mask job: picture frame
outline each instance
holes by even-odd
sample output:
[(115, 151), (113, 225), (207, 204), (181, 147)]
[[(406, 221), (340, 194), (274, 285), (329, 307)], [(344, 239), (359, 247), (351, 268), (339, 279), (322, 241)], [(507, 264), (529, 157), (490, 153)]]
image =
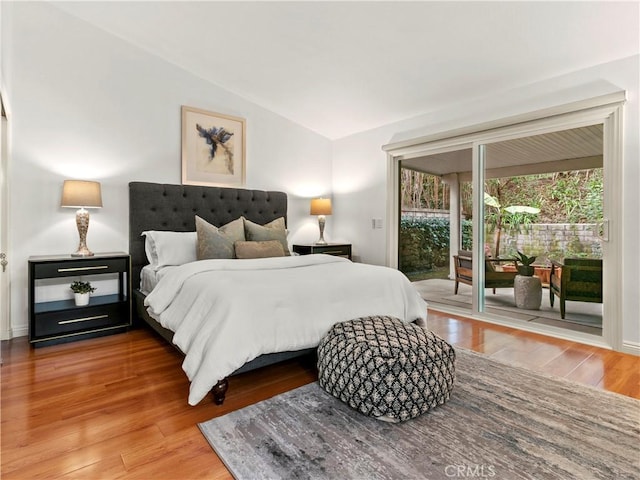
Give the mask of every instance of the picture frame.
[(186, 106), (181, 106), (182, 141), (182, 184), (189, 185), (216, 186), (244, 186), (246, 177), (246, 121), (242, 118)]

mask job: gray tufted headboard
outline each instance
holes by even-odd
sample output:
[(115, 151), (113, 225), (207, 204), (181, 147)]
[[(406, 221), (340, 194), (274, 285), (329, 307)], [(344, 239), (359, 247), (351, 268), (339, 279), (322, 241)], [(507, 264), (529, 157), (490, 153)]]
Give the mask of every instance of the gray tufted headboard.
[(160, 184), (141, 182), (130, 182), (129, 187), (129, 251), (132, 261), (132, 288), (137, 289), (140, 283), (140, 271), (147, 262), (144, 245), (146, 240), (140, 234), (146, 230), (195, 231), (195, 214), (214, 225), (221, 226), (241, 216), (259, 224), (264, 224), (280, 217), (287, 217), (287, 196), (283, 192), (214, 187)]

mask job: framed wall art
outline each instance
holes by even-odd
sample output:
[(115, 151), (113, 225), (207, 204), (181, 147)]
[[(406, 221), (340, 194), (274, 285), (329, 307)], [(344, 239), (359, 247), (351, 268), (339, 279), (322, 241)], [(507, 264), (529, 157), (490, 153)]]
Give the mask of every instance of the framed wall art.
[(182, 106), (182, 183), (189, 185), (220, 186), (243, 186), (245, 182), (245, 120), (241, 118), (184, 106)]

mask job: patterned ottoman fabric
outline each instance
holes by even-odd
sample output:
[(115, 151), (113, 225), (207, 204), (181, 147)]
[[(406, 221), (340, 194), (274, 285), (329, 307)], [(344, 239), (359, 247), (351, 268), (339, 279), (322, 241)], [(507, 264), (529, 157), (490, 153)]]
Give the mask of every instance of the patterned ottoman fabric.
[(321, 341), (318, 348), (319, 385), (326, 391), (362, 413), (386, 421), (396, 422), (409, 420), (449, 400), (455, 377), (455, 352), (452, 346), (431, 332), (413, 324), (407, 324), (396, 318), (387, 316), (374, 316), (361, 318), (340, 323), (333, 326)]

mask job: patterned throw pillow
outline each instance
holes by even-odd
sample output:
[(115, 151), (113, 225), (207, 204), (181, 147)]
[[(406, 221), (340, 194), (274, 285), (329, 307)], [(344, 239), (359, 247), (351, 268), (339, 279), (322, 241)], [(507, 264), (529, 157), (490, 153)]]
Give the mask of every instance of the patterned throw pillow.
[(235, 247), (236, 257), (239, 259), (252, 259), (259, 258), (280, 257), (284, 257), (284, 251), (280, 242), (276, 240), (271, 240), (269, 241), (239, 241), (235, 242)]
[(228, 259), (235, 258), (235, 252), (234, 245), (236, 241), (245, 241), (243, 216), (221, 227), (217, 227), (196, 216), (195, 218), (197, 238), (197, 260), (212, 259)]
[(261, 241), (276, 240), (280, 242), (283, 248), (285, 255), (289, 257), (290, 253), (288, 246), (287, 235), (284, 217), (280, 217), (264, 225), (259, 225), (246, 219), (244, 221), (246, 240), (253, 241)]

